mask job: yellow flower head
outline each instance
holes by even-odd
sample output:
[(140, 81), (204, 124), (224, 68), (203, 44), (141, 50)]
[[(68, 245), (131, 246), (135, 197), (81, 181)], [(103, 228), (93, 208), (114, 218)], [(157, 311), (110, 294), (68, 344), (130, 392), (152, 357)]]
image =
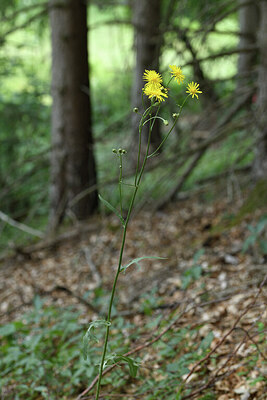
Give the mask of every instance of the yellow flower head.
[(195, 95), (196, 96), (198, 100), (198, 96), (197, 93), (201, 93), (203, 92), (199, 90), (199, 84), (192, 82), (188, 84), (186, 93), (189, 93), (192, 97), (193, 99)]
[(143, 75), (143, 79), (148, 82), (146, 82), (146, 87), (147, 85), (152, 86), (161, 86), (162, 80), (162, 79), (161, 75), (154, 70), (145, 70), (145, 72)]
[(164, 97), (166, 97), (167, 99), (168, 96), (164, 87), (160, 85), (156, 86), (152, 84), (152, 85), (147, 84), (143, 90), (145, 95), (147, 95), (151, 100), (153, 97), (155, 98), (160, 102), (165, 101)]
[(182, 72), (181, 68), (174, 65), (169, 65), (169, 66), (171, 70), (171, 74), (175, 79), (178, 83), (179, 84), (181, 84), (183, 81), (185, 77), (182, 73)]

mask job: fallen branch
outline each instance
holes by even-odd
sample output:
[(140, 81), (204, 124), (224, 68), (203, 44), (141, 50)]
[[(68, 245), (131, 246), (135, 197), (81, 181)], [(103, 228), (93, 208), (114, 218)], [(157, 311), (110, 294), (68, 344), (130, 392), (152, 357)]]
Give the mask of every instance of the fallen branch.
[(35, 291), (37, 294), (47, 296), (45, 295), (50, 295), (54, 292), (56, 291), (60, 291), (64, 292), (78, 300), (79, 302), (83, 304), (92, 311), (98, 314), (100, 314), (100, 313), (99, 309), (94, 306), (86, 300), (80, 296), (78, 295), (68, 288), (64, 286), (58, 285), (55, 286), (55, 287), (48, 291), (46, 291), (41, 288), (34, 286)]
[(1, 211), (0, 212), (0, 219), (5, 222), (11, 226), (20, 230), (33, 236), (40, 238), (44, 238), (44, 233), (40, 231), (30, 227), (22, 223), (16, 221), (10, 217), (6, 214)]
[[(29, 307), (33, 305), (35, 295), (37, 294), (41, 296), (52, 296), (53, 292), (58, 291), (62, 291), (75, 298), (89, 309), (94, 312), (98, 314), (100, 314), (100, 310), (83, 298), (75, 293), (67, 287), (58, 285), (48, 291), (46, 291), (41, 288), (34, 285), (34, 290), (35, 294), (32, 299), (32, 300), (27, 302), (23, 301), (22, 302), (21, 304), (6, 311), (0, 314), (0, 318), (6, 315), (9, 315), (19, 310), (24, 307)], [(55, 296), (52, 297), (55, 298)]]

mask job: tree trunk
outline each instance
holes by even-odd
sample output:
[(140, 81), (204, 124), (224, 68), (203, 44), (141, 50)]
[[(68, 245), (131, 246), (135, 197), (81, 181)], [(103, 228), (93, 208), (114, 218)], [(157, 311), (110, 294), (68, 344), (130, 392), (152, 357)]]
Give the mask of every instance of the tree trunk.
[[(160, 0), (137, 0), (133, 2), (133, 23), (135, 30), (135, 40), (136, 62), (134, 73), (134, 81), (132, 91), (132, 106), (142, 110), (142, 89), (144, 86), (143, 76), (145, 69), (159, 71), (159, 60), (161, 40), (159, 28), (161, 18), (160, 5)], [(132, 127), (133, 143), (132, 150), (134, 154), (137, 147), (138, 139), (138, 128), (140, 117), (137, 113), (133, 113), (132, 118)], [(157, 120), (153, 129), (153, 134), (151, 138), (151, 144), (155, 149), (161, 141), (160, 126)], [(148, 125), (147, 123), (143, 129), (142, 138), (147, 142), (148, 132)], [(144, 95), (145, 108), (149, 106), (150, 102)]]
[[(240, 35), (239, 47), (240, 49), (247, 48), (251, 46), (255, 46), (257, 42), (257, 35), (259, 24), (259, 4), (249, 4), (241, 7), (239, 13), (239, 20), (241, 36)], [(253, 69), (255, 72), (255, 67), (257, 59), (257, 51), (249, 52), (240, 53), (238, 60), (238, 74), (239, 76), (237, 89), (241, 90), (243, 86), (247, 85), (247, 83), (253, 81), (252, 77)], [(240, 5), (244, 4), (248, 0), (239, 0)]]
[[(88, 65), (87, 34), (87, 12), (86, 3), (81, 0), (50, 0), (50, 20), (52, 36), (52, 96), (53, 100), (52, 119), (52, 145), (51, 168), (51, 206), (50, 225), (55, 228), (64, 217), (65, 212), (73, 198), (85, 189), (96, 183), (96, 173), (93, 148), (89, 78)], [(78, 219), (85, 219), (94, 212), (97, 206), (97, 194), (95, 190), (94, 192), (84, 197), (72, 206), (71, 210)]]
[(258, 138), (258, 144), (256, 150), (254, 168), (254, 172), (256, 179), (264, 178), (266, 181), (267, 177), (267, 1), (265, 0), (260, 3), (260, 15), (261, 19), (258, 39), (260, 56), (259, 71), (258, 79), (257, 108)]

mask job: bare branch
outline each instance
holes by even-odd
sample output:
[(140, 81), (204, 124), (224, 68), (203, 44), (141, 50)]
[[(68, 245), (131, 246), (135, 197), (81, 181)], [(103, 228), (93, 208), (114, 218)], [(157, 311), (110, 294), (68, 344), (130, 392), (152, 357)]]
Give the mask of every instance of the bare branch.
[(45, 237), (44, 233), (40, 231), (30, 227), (22, 223), (16, 221), (10, 217), (6, 214), (1, 211), (0, 212), (0, 219), (5, 222), (11, 226), (31, 235), (36, 237), (43, 238)]
[[(221, 52), (222, 53), (212, 54), (208, 56), (197, 60), (199, 63), (211, 60), (222, 57), (229, 56), (242, 53), (248, 53), (257, 51), (259, 49), (258, 46), (253, 46), (255, 45), (244, 48), (237, 48)], [(183, 67), (194, 64), (194, 60), (190, 60), (192, 61), (187, 62), (181, 66)]]
[(34, 21), (47, 13), (47, 8), (43, 9), (39, 12), (35, 14), (36, 15), (30, 17), (29, 19), (22, 23), (16, 26), (7, 31), (1, 36), (1, 40), (3, 40), (9, 35), (17, 31), (18, 30), (22, 29), (26, 27), (31, 23)]
[(12, 21), (18, 16), (22, 13), (30, 11), (40, 7), (45, 8), (47, 8), (49, 3), (47, 2), (41, 2), (43, 3), (39, 3), (30, 5), (23, 7), (18, 10), (15, 11), (7, 16), (6, 16), (0, 20), (0, 24), (2, 24), (9, 21)]

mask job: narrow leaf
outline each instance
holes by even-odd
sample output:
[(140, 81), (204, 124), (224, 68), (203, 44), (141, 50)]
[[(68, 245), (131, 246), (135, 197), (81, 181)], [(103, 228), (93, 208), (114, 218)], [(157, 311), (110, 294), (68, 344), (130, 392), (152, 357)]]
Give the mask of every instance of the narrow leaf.
[(120, 220), (123, 226), (125, 225), (125, 222), (123, 218), (116, 208), (114, 207), (106, 200), (99, 194), (98, 196), (99, 198), (107, 208), (115, 214)]
[(116, 363), (121, 361), (126, 363), (128, 364), (131, 377), (135, 378), (136, 377), (139, 365), (136, 361), (131, 358), (126, 356), (119, 355), (115, 357), (115, 361)]
[(105, 320), (95, 320), (89, 324), (89, 327), (86, 333), (83, 338), (83, 349), (82, 349), (84, 360), (87, 360), (87, 358), (89, 347), (89, 342), (91, 341), (98, 342), (98, 338), (97, 337), (94, 333), (94, 329), (100, 326), (100, 325), (109, 326), (111, 325), (111, 323)]
[(214, 338), (214, 335), (212, 331), (207, 334), (207, 335), (202, 341), (200, 345), (200, 348), (203, 350), (201, 351), (205, 351), (210, 348), (210, 346)]
[(120, 272), (124, 271), (125, 272), (127, 268), (131, 266), (133, 264), (137, 264), (137, 267), (138, 265), (140, 269), (139, 261), (143, 260), (144, 259), (168, 259), (165, 257), (149, 256), (144, 256), (142, 257), (141, 257), (134, 259), (131, 261), (126, 265), (121, 267)]

